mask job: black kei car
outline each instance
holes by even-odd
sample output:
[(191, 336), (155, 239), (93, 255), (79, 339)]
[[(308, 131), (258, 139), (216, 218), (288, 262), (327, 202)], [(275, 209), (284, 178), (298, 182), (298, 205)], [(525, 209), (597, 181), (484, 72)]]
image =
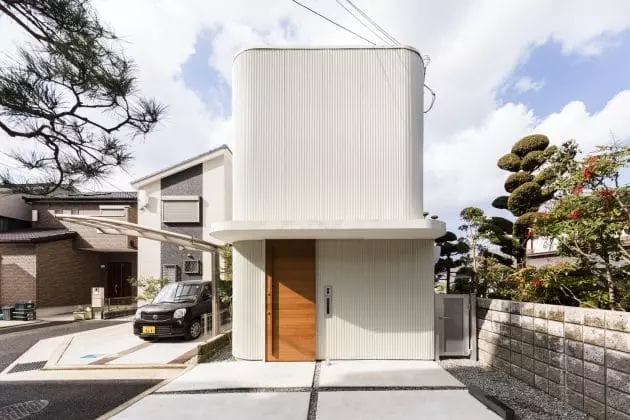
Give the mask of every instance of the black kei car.
[(210, 281), (195, 280), (170, 283), (164, 285), (152, 302), (139, 308), (135, 314), (134, 333), (144, 339), (148, 340), (157, 338), (182, 337), (189, 339), (196, 339), (202, 334), (202, 315), (212, 313), (212, 304), (210, 286)]

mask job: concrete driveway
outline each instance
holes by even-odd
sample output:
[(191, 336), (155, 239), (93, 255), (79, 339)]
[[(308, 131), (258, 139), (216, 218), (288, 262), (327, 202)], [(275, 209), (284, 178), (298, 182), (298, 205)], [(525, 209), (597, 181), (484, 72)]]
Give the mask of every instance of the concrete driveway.
[(204, 364), (196, 367), (116, 415), (115, 419), (133, 419), (137, 418), (170, 419), (176, 417), (214, 419), (317, 419), (321, 420), (346, 419), (495, 419), (500, 418), (470, 395), (463, 385), (433, 361), (339, 361), (316, 363), (304, 362), (272, 363), (237, 361)]
[[(185, 369), (184, 363), (195, 354), (198, 344), (204, 340), (203, 336), (196, 340), (169, 339), (152, 342), (147, 342), (133, 335), (132, 322), (120, 324), (89, 331), (43, 339), (35, 344), (8, 366), (0, 376), (0, 381), (39, 380), (53, 371), (64, 372), (91, 369), (97, 369), (101, 371), (105, 369), (128, 368)], [(88, 323), (93, 321), (82, 321)]]

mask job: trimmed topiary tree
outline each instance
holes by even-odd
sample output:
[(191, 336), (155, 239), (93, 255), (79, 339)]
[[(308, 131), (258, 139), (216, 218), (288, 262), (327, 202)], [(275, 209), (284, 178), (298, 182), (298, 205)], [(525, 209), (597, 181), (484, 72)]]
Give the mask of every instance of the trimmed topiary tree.
[(440, 252), (440, 257), (435, 266), (435, 272), (436, 276), (441, 273), (445, 273), (446, 277), (446, 293), (449, 293), (450, 289), (450, 283), (451, 269), (462, 265), (463, 261), (460, 257), (468, 253), (470, 249), (468, 245), (460, 238), (459, 240), (453, 232), (447, 231), (445, 235), (436, 239), (435, 241), (437, 245), (441, 247)]
[(519, 267), (525, 267), (526, 245), (533, 233), (531, 228), (534, 226), (536, 213), (542, 204), (553, 197), (554, 191), (549, 186), (555, 175), (554, 170), (547, 167), (547, 163), (557, 150), (557, 146), (549, 146), (549, 140), (545, 135), (533, 134), (524, 137), (514, 144), (510, 153), (503, 156), (497, 162), (498, 167), (511, 173), (506, 180), (504, 185), (505, 191), (510, 195), (497, 197), (492, 203), (494, 208), (507, 210), (517, 218), (513, 224), (502, 218), (491, 218), (483, 229), (483, 234), (503, 252), (513, 258)]

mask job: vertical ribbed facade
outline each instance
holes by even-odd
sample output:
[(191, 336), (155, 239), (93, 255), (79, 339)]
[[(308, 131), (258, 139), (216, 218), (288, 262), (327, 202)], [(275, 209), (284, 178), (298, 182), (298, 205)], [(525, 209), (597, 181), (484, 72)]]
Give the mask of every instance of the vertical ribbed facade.
[[(434, 356), (434, 302), (432, 253), (434, 241), (426, 240), (319, 240), (317, 246), (317, 359), (419, 359), (432, 360)], [(324, 286), (332, 286), (332, 316), (327, 317), (325, 311)]]
[(264, 241), (242, 241), (234, 244), (233, 253), (233, 354), (236, 358), (250, 360), (263, 360), (265, 345), (265, 266)]
[(261, 221), (346, 220), (405, 220), (422, 218), (422, 170), (423, 92), (424, 70), (422, 59), (416, 51), (401, 47), (391, 48), (256, 49), (244, 51), (236, 57), (234, 65), (234, 220)]

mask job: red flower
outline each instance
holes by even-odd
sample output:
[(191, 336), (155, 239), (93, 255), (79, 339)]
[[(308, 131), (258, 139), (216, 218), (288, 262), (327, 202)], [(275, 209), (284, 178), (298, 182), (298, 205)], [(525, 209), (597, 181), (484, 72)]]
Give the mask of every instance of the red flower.
[(587, 168), (583, 171), (583, 175), (585, 180), (588, 180), (592, 178), (594, 174), (593, 171)]
[(580, 211), (581, 210), (577, 209), (572, 211), (566, 216), (570, 219), (575, 219), (579, 217), (580, 215)]
[(533, 284), (535, 288), (539, 288), (540, 287), (542, 283), (540, 279), (534, 279), (533, 282)]
[(528, 228), (526, 236), (527, 238), (531, 238), (534, 234), (534, 230), (532, 228)]
[(583, 191), (583, 186), (580, 184), (578, 184), (573, 187), (572, 191), (571, 191), (573, 195), (580, 195)]

